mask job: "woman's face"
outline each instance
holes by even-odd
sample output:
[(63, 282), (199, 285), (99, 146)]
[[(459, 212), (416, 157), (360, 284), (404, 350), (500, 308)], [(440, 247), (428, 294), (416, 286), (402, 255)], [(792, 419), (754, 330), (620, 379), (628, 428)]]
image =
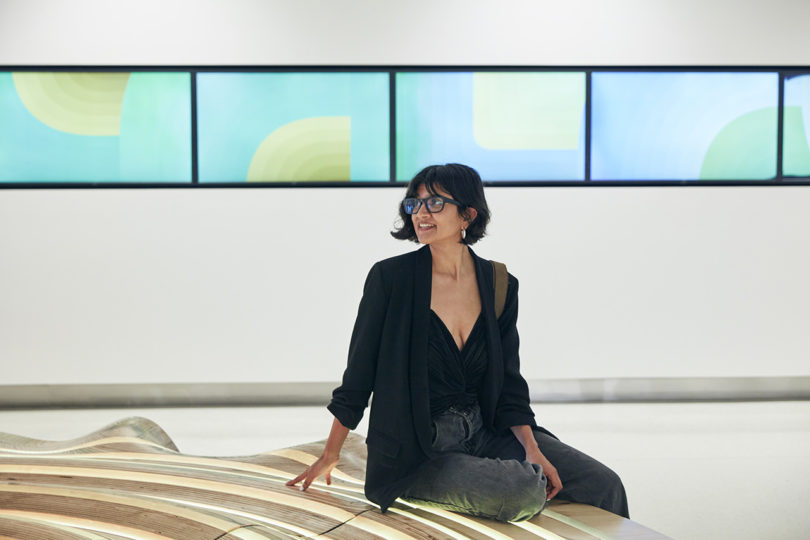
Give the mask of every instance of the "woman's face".
[[(418, 213), (410, 215), (418, 239), (421, 244), (435, 244), (451, 243), (456, 244), (461, 241), (461, 230), (468, 225), (458, 212), (458, 207), (450, 203), (445, 203), (443, 210), (436, 213), (428, 213), (425, 203), (420, 206)], [(416, 197), (423, 200), (432, 196), (423, 184), (419, 186)], [(436, 194), (453, 199), (450, 195), (438, 186), (435, 186)]]

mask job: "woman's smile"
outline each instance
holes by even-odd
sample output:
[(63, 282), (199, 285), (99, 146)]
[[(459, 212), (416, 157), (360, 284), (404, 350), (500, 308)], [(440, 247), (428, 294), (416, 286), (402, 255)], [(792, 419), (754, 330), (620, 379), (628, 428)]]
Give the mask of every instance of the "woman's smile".
[(417, 231), (420, 233), (424, 233), (430, 231), (432, 231), (436, 229), (436, 225), (431, 223), (419, 223), (417, 226)]

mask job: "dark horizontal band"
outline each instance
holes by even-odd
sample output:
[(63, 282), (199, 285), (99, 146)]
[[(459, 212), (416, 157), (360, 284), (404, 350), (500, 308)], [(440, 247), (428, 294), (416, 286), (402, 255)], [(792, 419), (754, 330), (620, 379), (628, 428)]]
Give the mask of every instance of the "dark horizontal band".
[[(338, 382), (317, 382), (277, 383), (177, 383), (16, 385), (0, 385), (0, 409), (106, 408), (269, 406), (318, 406), (327, 404)], [(546, 379), (529, 381), (532, 401), (536, 403), (665, 402), (738, 401), (773, 401), (810, 400), (810, 376), (795, 377), (675, 378), (604, 378), (582, 379)]]

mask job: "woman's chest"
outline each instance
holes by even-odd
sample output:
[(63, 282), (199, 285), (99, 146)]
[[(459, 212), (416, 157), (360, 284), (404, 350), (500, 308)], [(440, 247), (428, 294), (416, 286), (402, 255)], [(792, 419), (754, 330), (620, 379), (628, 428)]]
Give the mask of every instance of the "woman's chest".
[(455, 341), (460, 350), (466, 342), (481, 312), (481, 303), (476, 279), (462, 280), (456, 282), (433, 277), (430, 307), (439, 317)]

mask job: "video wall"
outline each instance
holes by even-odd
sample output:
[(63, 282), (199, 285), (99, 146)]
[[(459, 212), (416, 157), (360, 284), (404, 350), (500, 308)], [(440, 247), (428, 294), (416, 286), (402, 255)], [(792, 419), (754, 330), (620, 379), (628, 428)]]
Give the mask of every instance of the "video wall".
[(778, 181), (810, 178), (810, 70), (775, 71), (755, 70), (560, 69), (556, 70), (506, 69), (471, 71), (451, 68), (409, 69), (260, 70), (164, 69), (125, 72), (112, 70), (0, 71), (0, 181), (1, 185), (105, 184), (238, 185), (242, 184), (293, 185), (312, 183), (336, 185), (375, 182), (404, 182), (429, 163), (461, 162), (475, 167), (487, 182), (536, 183), (559, 182)]

